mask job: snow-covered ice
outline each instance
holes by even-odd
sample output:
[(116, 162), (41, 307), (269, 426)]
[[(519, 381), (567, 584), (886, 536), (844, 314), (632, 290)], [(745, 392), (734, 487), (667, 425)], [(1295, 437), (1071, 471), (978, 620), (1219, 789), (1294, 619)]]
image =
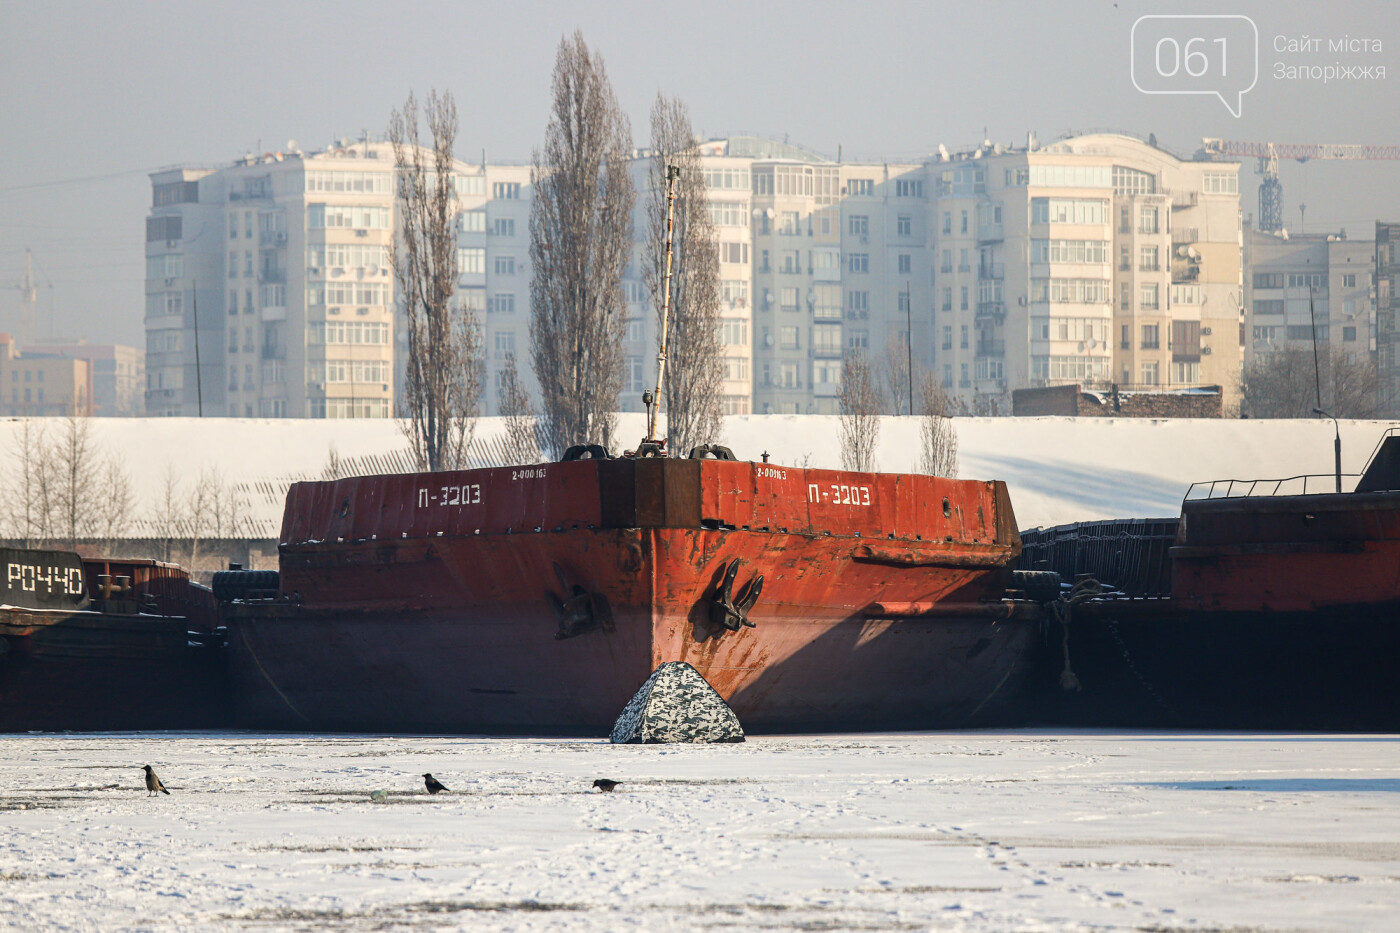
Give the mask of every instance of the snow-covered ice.
[[(1397, 736), (1011, 730), (897, 735), (761, 737), (733, 746), (616, 746), (597, 740), (170, 733), (6, 736), (0, 771), (0, 925), (13, 929), (108, 929), (893, 930), (1097, 930), (1199, 931), (1386, 930), (1400, 925), (1400, 784)], [(140, 765), (152, 763), (172, 795), (147, 798)], [(420, 775), (430, 770), (451, 791), (429, 797)], [(613, 795), (592, 791), (597, 776), (624, 781)]]

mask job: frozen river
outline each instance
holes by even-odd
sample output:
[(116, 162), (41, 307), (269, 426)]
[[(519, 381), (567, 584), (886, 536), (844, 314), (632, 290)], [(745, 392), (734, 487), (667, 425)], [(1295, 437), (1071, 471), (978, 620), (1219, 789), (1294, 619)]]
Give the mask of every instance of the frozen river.
[[(13, 929), (674, 930), (1400, 930), (1400, 736), (1016, 731), (756, 738), (737, 746), (612, 746), (603, 741), (182, 733), (4, 736), (0, 769), (0, 925)], [(153, 765), (172, 795), (147, 798), (140, 767)], [(451, 793), (429, 797), (421, 773), (437, 775)], [(624, 782), (613, 795), (590, 788), (597, 776)]]

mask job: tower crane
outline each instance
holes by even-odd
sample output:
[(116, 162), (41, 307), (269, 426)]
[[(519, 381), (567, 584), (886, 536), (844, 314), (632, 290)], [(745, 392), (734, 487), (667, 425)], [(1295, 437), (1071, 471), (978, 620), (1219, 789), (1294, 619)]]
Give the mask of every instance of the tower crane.
[(1400, 160), (1400, 146), (1328, 144), (1293, 144), (1244, 142), (1205, 137), (1202, 141), (1202, 151), (1207, 159), (1232, 156), (1251, 157), (1257, 159), (1256, 172), (1262, 179), (1259, 190), (1259, 211), (1258, 230), (1275, 232), (1283, 229), (1282, 185), (1278, 175), (1278, 163), (1280, 159), (1292, 159), (1302, 163), (1315, 159), (1344, 160)]

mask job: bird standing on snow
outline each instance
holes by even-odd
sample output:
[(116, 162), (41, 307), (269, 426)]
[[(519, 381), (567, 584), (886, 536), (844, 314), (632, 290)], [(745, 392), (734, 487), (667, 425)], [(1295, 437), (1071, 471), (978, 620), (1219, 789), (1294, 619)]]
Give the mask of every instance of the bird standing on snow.
[(425, 773), (423, 776), (428, 793), (435, 795), (440, 792), (448, 790), (446, 787), (433, 777), (431, 773)]
[(621, 782), (603, 778), (599, 778), (594, 781), (592, 786), (598, 788), (603, 792), (612, 792)]
[(158, 792), (169, 795), (170, 792), (166, 789), (158, 777), (149, 765), (144, 765), (145, 779), (146, 787), (150, 796)]

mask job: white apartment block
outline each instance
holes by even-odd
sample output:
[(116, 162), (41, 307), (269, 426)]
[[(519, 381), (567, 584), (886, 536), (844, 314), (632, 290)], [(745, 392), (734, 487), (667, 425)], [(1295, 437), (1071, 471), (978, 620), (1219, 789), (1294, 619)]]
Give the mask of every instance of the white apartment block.
[(1375, 253), (1375, 240), (1350, 240), (1343, 231), (1336, 234), (1291, 234), (1257, 231), (1247, 222), (1244, 242), (1246, 326), (1248, 337), (1246, 364), (1263, 354), (1288, 346), (1312, 350), (1315, 324), (1317, 344), (1325, 351), (1330, 347), (1363, 355), (1374, 351), (1374, 308), (1372, 299)]
[(1104, 134), (1071, 138), (1043, 147), (1008, 149), (992, 145), (927, 162), (936, 329), (935, 370), (945, 387), (975, 410), (987, 410), (1010, 389), (1067, 383), (1181, 387), (1205, 384), (1221, 385), (1228, 406), (1237, 396), (1243, 345), (1238, 164), (1186, 161), (1132, 137)]
[[(401, 396), (406, 339), (396, 299), (391, 253), (395, 227), (394, 159), (387, 142), (341, 143), (317, 153), (293, 151), (247, 157), (224, 169), (178, 169), (152, 174), (153, 206), (147, 225), (147, 407), (152, 415), (222, 415), (238, 417), (389, 418)], [(494, 392), (504, 356), (527, 349), (529, 169), (521, 167), (483, 167), (458, 163), (453, 185), (458, 199), (459, 275), (455, 307), (475, 317), (488, 357), (487, 403), (494, 409)]]
[[(1228, 404), (1237, 391), (1249, 306), (1242, 283), (1238, 163), (1188, 161), (1128, 136), (1099, 134), (1022, 148), (991, 146), (904, 164), (836, 161), (785, 143), (743, 136), (704, 142), (699, 151), (719, 248), (725, 413), (836, 413), (844, 353), (864, 350), (882, 379), (910, 358), (916, 372), (929, 371), (971, 411), (1006, 411), (1011, 389), (1069, 382), (1161, 386), (1222, 385)], [(393, 158), (387, 143), (345, 141), (322, 152), (251, 156), (223, 169), (178, 169), (152, 174), (154, 200), (147, 227), (147, 407), (151, 414), (216, 414), (244, 417), (390, 417), (401, 394), (407, 344), (389, 259), (394, 223)], [(508, 358), (533, 391), (529, 348), (531, 168), (457, 163), (458, 311), (476, 320), (487, 360), (482, 413), (498, 413), (500, 382)], [(649, 159), (641, 153), (634, 162), (636, 248), (623, 283), (628, 317), (621, 409), (641, 411), (641, 392), (655, 383), (657, 315), (640, 273)], [(195, 325), (202, 378), (195, 380)]]

